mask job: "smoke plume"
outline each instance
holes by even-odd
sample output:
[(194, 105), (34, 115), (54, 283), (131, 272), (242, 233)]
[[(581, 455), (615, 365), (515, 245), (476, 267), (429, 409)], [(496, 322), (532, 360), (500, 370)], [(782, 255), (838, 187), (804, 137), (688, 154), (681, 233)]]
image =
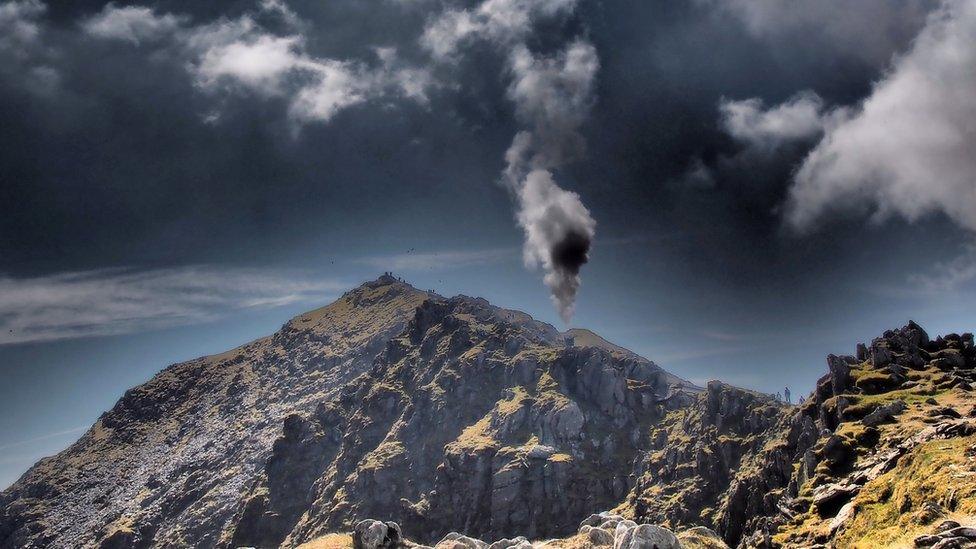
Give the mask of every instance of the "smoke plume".
[(563, 189), (555, 182), (556, 169), (582, 154), (585, 143), (578, 130), (586, 118), (593, 99), (593, 86), (599, 63), (594, 45), (578, 37), (552, 56), (538, 55), (529, 49), (527, 42), (536, 23), (541, 20), (567, 16), (575, 10), (579, 0), (485, 0), (480, 4), (466, 10), (449, 9), (428, 24), (421, 42), (434, 58), (446, 62), (456, 61), (459, 50), (472, 41), (484, 39), (506, 55), (511, 79), (506, 95), (514, 104), (516, 117), (523, 129), (517, 133), (505, 156), (506, 166), (502, 179), (517, 202), (516, 220), (525, 233), (523, 256), (527, 267), (542, 267), (554, 303), (565, 323), (570, 321), (580, 283), (579, 270), (587, 262), (596, 224), (577, 194)]
[(588, 41), (576, 40), (554, 57), (536, 57), (524, 46), (514, 47), (510, 59), (511, 81), (507, 96), (515, 103), (517, 118), (528, 128), (517, 134), (506, 154), (505, 182), (513, 192), (518, 204), (517, 221), (525, 233), (523, 256), (527, 266), (544, 268), (544, 280), (551, 293), (552, 300), (564, 322), (571, 320), (580, 283), (579, 269), (587, 262), (596, 224), (578, 194), (562, 189), (555, 181), (553, 170), (582, 153), (585, 144), (578, 131), (592, 102), (592, 88), (599, 64), (595, 49)]

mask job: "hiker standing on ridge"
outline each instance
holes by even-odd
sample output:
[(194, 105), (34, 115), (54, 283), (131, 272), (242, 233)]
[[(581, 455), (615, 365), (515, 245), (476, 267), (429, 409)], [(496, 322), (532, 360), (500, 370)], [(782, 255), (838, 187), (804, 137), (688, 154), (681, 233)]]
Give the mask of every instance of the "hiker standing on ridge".
[(791, 395), (790, 390), (787, 386), (784, 389), (784, 395), (786, 403), (791, 403)]

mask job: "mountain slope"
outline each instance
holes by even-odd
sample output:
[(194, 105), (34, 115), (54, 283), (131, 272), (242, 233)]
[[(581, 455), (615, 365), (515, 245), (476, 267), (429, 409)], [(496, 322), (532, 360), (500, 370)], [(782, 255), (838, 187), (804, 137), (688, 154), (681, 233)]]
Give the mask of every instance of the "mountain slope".
[(910, 543), (918, 535), (934, 544), (961, 531), (939, 527), (946, 520), (976, 524), (976, 394), (976, 349), (970, 334), (931, 339), (914, 323), (858, 347), (855, 356), (828, 356), (828, 370), (811, 396), (795, 407), (766, 395), (714, 381), (701, 389), (587, 330), (561, 332), (520, 312), (497, 308), (480, 298), (437, 296), (386, 276), (350, 291), (333, 304), (291, 319), (277, 333), (225, 353), (171, 366), (140, 387), (131, 390), (72, 447), (37, 464), (0, 497), (0, 547), (294, 547), (313, 540), (334, 545), (364, 517), (398, 521), (408, 539), (457, 548), (459, 532), (491, 540), (524, 536), (548, 547), (588, 547), (661, 532), (657, 526), (637, 530), (634, 521), (674, 528), (685, 547), (723, 545), (746, 547), (871, 547)]
[[(568, 346), (566, 335), (526, 314), (492, 307), (486, 301), (462, 296), (448, 300), (385, 276), (345, 294), (334, 304), (293, 318), (279, 332), (228, 352), (171, 366), (140, 387), (131, 390), (76, 443), (57, 456), (42, 460), (0, 496), (0, 546), (225, 546), (248, 540), (263, 543), (296, 542), (363, 511), (416, 512), (435, 525), (456, 526), (445, 507), (419, 497), (427, 487), (451, 482), (450, 467), (466, 468), (468, 459), (485, 459), (486, 453), (529, 451), (533, 432), (540, 452), (548, 452), (546, 443), (572, 447), (586, 413), (599, 415), (599, 424), (631, 429), (654, 415), (655, 399), (666, 397), (673, 377), (640, 356), (615, 357), (600, 348)], [(626, 459), (635, 452), (634, 442), (611, 443), (620, 453), (605, 451), (615, 467), (587, 494), (601, 501), (625, 493)], [(392, 499), (372, 499), (373, 486), (382, 485), (390, 463), (409, 463), (415, 485), (387, 487)], [(558, 465), (561, 454), (551, 461), (572, 480), (585, 477), (574, 466)], [(580, 402), (565, 397), (555, 386), (579, 387)], [(516, 517), (485, 529), (523, 526), (528, 523)], [(589, 502), (573, 503), (576, 515), (590, 510)], [(247, 524), (260, 524), (263, 538), (247, 530)], [(404, 507), (401, 496), (414, 498)]]
[(416, 307), (431, 296), (387, 276), (347, 293), (331, 305), (292, 319), (277, 333), (228, 352), (173, 365), (142, 386), (130, 390), (73, 445), (57, 456), (40, 461), (0, 497), (0, 547), (91, 545), (100, 539), (165, 540), (173, 544), (215, 545), (228, 520), (240, 507), (240, 497), (264, 466), (285, 417), (330, 398), (343, 383), (367, 370), (389, 339), (403, 329)]
[[(613, 511), (590, 516), (564, 538), (533, 541), (518, 537), (498, 545), (507, 549), (624, 547), (715, 548), (827, 548), (932, 547), (938, 549), (976, 547), (976, 348), (971, 334), (952, 334), (932, 339), (916, 324), (911, 323), (900, 330), (890, 330), (867, 345), (859, 345), (855, 356), (827, 356), (828, 373), (819, 380), (816, 391), (798, 406), (786, 406), (763, 395), (713, 381), (704, 394), (693, 395), (690, 402), (676, 407), (650, 426), (646, 441), (635, 462), (633, 489)], [(489, 544), (451, 532), (435, 548), (487, 548)], [(383, 524), (365, 520), (347, 539), (363, 542), (364, 525), (385, 531)], [(402, 531), (408, 534), (418, 525), (406, 522)], [(678, 531), (676, 536), (659, 525)]]

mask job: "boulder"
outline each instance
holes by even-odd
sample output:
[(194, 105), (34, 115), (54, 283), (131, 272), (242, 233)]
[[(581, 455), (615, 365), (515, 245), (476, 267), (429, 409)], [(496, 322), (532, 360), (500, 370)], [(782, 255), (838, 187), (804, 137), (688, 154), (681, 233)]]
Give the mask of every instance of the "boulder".
[(886, 405), (879, 407), (862, 419), (862, 423), (867, 426), (874, 427), (885, 423), (889, 423), (895, 421), (895, 416), (901, 413), (907, 409), (906, 403), (901, 400), (897, 400)]
[(850, 371), (850, 366), (847, 361), (841, 357), (831, 354), (827, 356), (827, 362), (830, 373), (831, 386), (834, 395), (838, 395), (844, 392), (848, 382)]
[(944, 520), (937, 526), (936, 531), (939, 532), (944, 532), (961, 526), (960, 523), (953, 520)]
[(580, 528), (580, 534), (584, 536), (593, 546), (606, 546), (613, 545), (614, 541), (614, 537), (608, 530), (598, 527), (592, 527), (587, 525)]
[[(937, 503), (930, 501), (926, 501), (916, 514), (916, 520), (922, 524), (929, 524), (933, 522), (937, 519), (945, 516), (946, 514), (945, 510)], [(953, 523), (957, 525), (959, 523)]]
[(971, 546), (967, 538), (959, 537), (957, 538), (943, 538), (932, 547), (932, 549), (963, 549)]
[(813, 495), (813, 503), (818, 512), (825, 518), (835, 516), (834, 510), (838, 510), (847, 502), (851, 500), (860, 490), (860, 486), (845, 484), (828, 484), (815, 489)]
[(705, 527), (699, 526), (680, 532), (677, 536), (681, 545), (685, 549), (728, 549), (728, 546), (722, 538), (714, 531)]
[(580, 523), (580, 532), (584, 526), (596, 527), (611, 530), (616, 528), (617, 523), (626, 520), (621, 515), (615, 514), (608, 511), (604, 511), (600, 513), (591, 515)]
[(400, 546), (401, 542), (400, 528), (398, 524), (394, 522), (382, 522), (377, 520), (365, 519), (356, 524), (353, 534), (353, 547), (356, 549), (393, 549)]
[(517, 536), (519, 537), (508, 539), (500, 539), (488, 545), (488, 549), (531, 549), (532, 545), (524, 536)]
[(488, 549), (488, 545), (486, 542), (466, 536), (457, 532), (451, 532), (435, 545), (435, 549)]
[(915, 547), (930, 547), (934, 545), (940, 541), (941, 537), (937, 535), (922, 535), (914, 539), (914, 543)]
[(854, 459), (856, 452), (848, 438), (837, 435), (831, 435), (827, 440), (823, 448), (823, 456), (831, 466), (839, 466), (847, 463)]
[(946, 531), (942, 534), (949, 537), (961, 537), (969, 539), (976, 540), (976, 527), (966, 526), (959, 526)]
[(667, 529), (659, 526), (648, 524), (643, 524), (631, 527), (624, 527), (623, 523), (618, 525), (614, 543), (614, 549), (681, 549), (681, 545), (674, 533)]

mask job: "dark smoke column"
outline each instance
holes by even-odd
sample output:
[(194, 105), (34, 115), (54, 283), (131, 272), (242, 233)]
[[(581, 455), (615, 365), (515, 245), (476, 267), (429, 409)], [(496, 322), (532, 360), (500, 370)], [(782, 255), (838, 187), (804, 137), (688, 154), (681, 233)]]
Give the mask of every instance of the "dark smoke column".
[(546, 273), (544, 280), (550, 291), (552, 300), (564, 322), (569, 323), (573, 315), (575, 299), (580, 286), (580, 269), (588, 260), (588, 255), (595, 232), (595, 222), (576, 194), (558, 187), (549, 171), (538, 169), (532, 171), (522, 179), (518, 195), (519, 206), (518, 221), (525, 233), (525, 241), (523, 253), (526, 264), (533, 267), (541, 266)]
[(561, 189), (554, 179), (553, 170), (582, 153), (585, 144), (578, 131), (592, 102), (592, 89), (599, 63), (594, 46), (585, 41), (576, 40), (554, 58), (536, 58), (525, 48), (516, 48), (509, 63), (513, 78), (507, 94), (515, 102), (518, 119), (531, 128), (517, 134), (506, 154), (505, 181), (515, 194), (518, 204), (517, 221), (525, 232), (524, 259), (529, 267), (541, 266), (546, 273), (544, 279), (561, 318), (567, 323), (571, 320), (580, 283), (580, 269), (586, 263), (595, 234), (596, 223), (576, 193)]
[(580, 268), (586, 263), (595, 234), (596, 223), (576, 193), (562, 189), (555, 180), (555, 170), (584, 153), (585, 143), (578, 131), (591, 108), (595, 78), (599, 62), (594, 46), (583, 38), (575, 38), (553, 55), (540, 55), (529, 48), (528, 41), (538, 21), (564, 18), (575, 11), (579, 0), (486, 0), (465, 9), (447, 8), (426, 26), (421, 43), (439, 62), (452, 63), (467, 43), (485, 40), (507, 56), (510, 81), (506, 95), (514, 104), (516, 117), (521, 126), (505, 156), (506, 166), (502, 181), (517, 202), (516, 220), (525, 233), (523, 254), (526, 265), (531, 268), (542, 267), (545, 272), (544, 279), (562, 319), (567, 323), (571, 320), (580, 283)]

